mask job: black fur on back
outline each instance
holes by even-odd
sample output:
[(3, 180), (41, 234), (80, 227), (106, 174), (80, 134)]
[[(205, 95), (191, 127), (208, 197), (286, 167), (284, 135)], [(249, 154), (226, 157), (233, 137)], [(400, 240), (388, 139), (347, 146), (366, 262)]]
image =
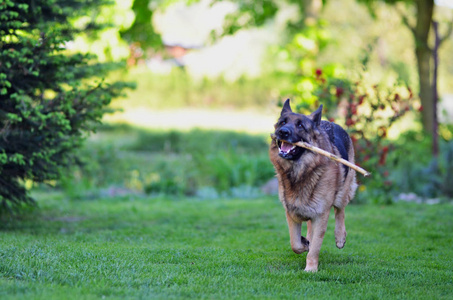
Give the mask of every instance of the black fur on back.
[[(339, 152), (342, 158), (349, 161), (348, 155), (350, 142), (349, 141), (349, 136), (347, 132), (340, 126), (332, 122), (325, 121), (321, 121), (320, 127), (327, 133), (331, 142), (335, 145)], [(343, 165), (345, 172), (345, 177), (347, 174), (349, 169), (347, 166)]]

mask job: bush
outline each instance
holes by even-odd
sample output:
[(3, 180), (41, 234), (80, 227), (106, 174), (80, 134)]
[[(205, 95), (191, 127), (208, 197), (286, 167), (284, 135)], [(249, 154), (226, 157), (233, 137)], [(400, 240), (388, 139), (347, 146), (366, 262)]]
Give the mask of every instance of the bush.
[(402, 134), (395, 144), (395, 151), (388, 156), (388, 163), (391, 169), (389, 178), (394, 184), (394, 188), (397, 193), (413, 193), (424, 199), (433, 198), (453, 198), (453, 190), (452, 186), (453, 178), (453, 140), (440, 142), (440, 153), (438, 157), (433, 158), (429, 155), (431, 152), (431, 141), (426, 135), (421, 132), (411, 132), (413, 131)]
[(140, 131), (136, 142), (124, 148), (127, 150), (140, 151), (161, 152), (178, 154), (209, 155), (224, 149), (233, 149), (239, 152), (252, 152), (259, 151), (263, 149), (267, 149), (268, 145), (264, 136), (260, 135), (251, 135), (232, 131), (210, 130), (194, 129), (187, 132), (173, 130), (169, 131)]
[[(60, 178), (61, 168), (70, 166), (79, 162), (76, 149), (80, 147), (86, 132), (92, 131), (100, 120), (112, 98), (119, 95), (126, 84), (121, 82), (110, 84), (94, 80), (95, 76), (103, 75), (115, 66), (111, 65), (100, 65), (93, 62), (94, 57), (70, 52), (65, 46), (77, 32), (70, 23), (70, 19), (87, 12), (104, 2), (38, 0), (34, 1), (11, 1), (7, 0), (0, 3), (0, 94), (0, 212), (13, 211), (24, 205), (33, 203), (24, 186), (24, 181), (45, 182)], [(89, 21), (87, 27), (79, 30), (96, 29)]]
[(201, 176), (205, 178), (205, 185), (212, 186), (221, 194), (230, 194), (233, 188), (237, 188), (245, 186), (250, 187), (259, 187), (272, 177), (275, 173), (273, 168), (269, 161), (266, 146), (265, 151), (258, 151), (256, 150), (252, 153), (246, 153), (238, 151), (232, 149), (227, 151), (218, 151), (207, 156), (195, 155), (195, 161)]
[(406, 114), (411, 111), (415, 111), (412, 90), (407, 86), (395, 84), (389, 87), (372, 84), (363, 79), (363, 75), (359, 76), (357, 82), (344, 77), (335, 77), (335, 72), (328, 68), (326, 73), (321, 69), (316, 69), (310, 80), (313, 86), (309, 99), (302, 102), (297, 106), (303, 112), (315, 110), (321, 102), (325, 106), (324, 114), (330, 121), (334, 121), (347, 129), (355, 147), (355, 163), (373, 174), (371, 178), (365, 179), (358, 177), (359, 182), (366, 183), (366, 187), (361, 188), (362, 193), (357, 194), (355, 201), (361, 203), (366, 202), (391, 203), (396, 190), (393, 181), (389, 176), (389, 165), (387, 161), (388, 154), (396, 148), (388, 137), (388, 132), (391, 127)]
[(60, 185), (71, 198), (83, 198), (108, 187), (125, 187), (131, 192), (143, 192), (153, 195), (195, 196), (208, 193), (212, 197), (238, 195), (245, 192), (256, 195), (259, 187), (275, 175), (268, 157), (268, 144), (264, 135), (253, 135), (237, 132), (195, 129), (187, 132), (175, 131), (151, 131), (125, 126), (111, 126), (103, 126), (96, 139), (81, 149), (81, 155), (85, 160), (84, 167), (75, 169)]

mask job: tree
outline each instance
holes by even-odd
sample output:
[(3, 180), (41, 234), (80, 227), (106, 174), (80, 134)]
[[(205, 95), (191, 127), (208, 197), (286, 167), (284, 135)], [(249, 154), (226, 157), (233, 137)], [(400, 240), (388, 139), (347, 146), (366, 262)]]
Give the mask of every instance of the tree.
[[(435, 126), (435, 114), (433, 86), (432, 81), (433, 75), (432, 56), (433, 48), (430, 44), (430, 34), (432, 26), (434, 7), (434, 0), (356, 0), (368, 6), (371, 15), (376, 17), (374, 10), (375, 6), (378, 2), (385, 3), (392, 5), (400, 12), (403, 23), (411, 30), (415, 43), (414, 53), (416, 57), (419, 82), (419, 94), (422, 106), (421, 110), (423, 127), (429, 133), (433, 133)], [(238, 7), (237, 11), (226, 18), (224, 28), (223, 35), (228, 35), (245, 28), (261, 26), (275, 17), (283, 2), (272, 0), (255, 1), (249, 0), (242, 1), (234, 1)], [(321, 10), (327, 0), (286, 0), (287, 3), (295, 5), (300, 13), (300, 19), (289, 23), (288, 24), (289, 39), (308, 26), (315, 27)], [(152, 14), (147, 1), (139, 0), (135, 0), (134, 5), (134, 9), (142, 12), (142, 18), (137, 18), (132, 29), (142, 26), (150, 26), (150, 18)], [(453, 26), (453, 22), (451, 22), (449, 28), (444, 36), (440, 38), (439, 46), (451, 34)], [(408, 9), (404, 12), (399, 9), (401, 3), (406, 5)], [(173, 2), (170, 0), (160, 2), (166, 4)], [(193, 2), (186, 0), (187, 3)]]
[[(419, 82), (419, 92), (422, 108), (422, 118), (423, 128), (429, 133), (433, 133), (436, 126), (436, 119), (435, 115), (436, 111), (432, 80), (433, 78), (433, 67), (431, 61), (433, 57), (433, 48), (430, 44), (430, 34), (433, 22), (434, 4), (434, 0), (357, 0), (360, 2), (365, 3), (368, 7), (371, 14), (374, 15), (374, 4), (377, 2), (384, 2), (395, 6), (399, 3), (404, 3), (408, 6), (409, 10), (413, 8), (415, 11), (413, 19), (406, 13), (399, 10), (403, 22), (410, 30), (413, 36), (415, 47), (414, 51), (416, 57)], [(302, 19), (304, 23), (312, 24), (318, 15), (324, 1), (314, 0), (304, 0), (293, 2), (299, 5), (303, 17)], [(453, 22), (452, 20), (445, 35), (439, 39), (439, 46), (451, 35), (453, 27)], [(250, 14), (254, 19), (259, 19), (266, 15), (260, 15), (258, 10)], [(245, 13), (246, 6), (241, 13)], [(272, 17), (275, 13), (267, 15)], [(299, 30), (303, 26), (298, 26)]]
[(434, 114), (433, 95), (431, 81), (431, 75), (432, 71), (431, 66), (432, 50), (431, 50), (428, 42), (434, 8), (434, 0), (415, 0), (416, 12), (416, 22), (415, 26), (411, 26), (405, 16), (403, 16), (403, 21), (410, 29), (413, 35), (415, 43), (415, 51), (417, 62), (419, 81), (419, 90), (422, 107), (422, 118), (423, 126), (428, 133), (433, 132), (434, 120)]
[[(135, 14), (135, 19), (131, 27), (121, 32), (122, 37), (131, 43), (136, 42), (144, 49), (151, 47), (156, 48), (162, 46), (162, 41), (159, 35), (155, 30), (152, 23), (152, 19), (154, 12), (157, 8), (165, 8), (175, 2), (174, 0), (163, 0), (159, 1), (147, 0), (134, 0), (132, 7)], [(262, 26), (269, 20), (274, 18), (279, 9), (279, 2), (274, 0), (266, 0), (260, 1), (247, 0), (243, 1), (231, 1), (237, 4), (238, 8), (235, 12), (227, 16), (224, 23), (222, 35), (230, 35), (241, 29)], [(307, 19), (309, 23), (316, 20), (322, 8), (324, 0), (289, 0), (290, 3), (296, 4), (302, 16), (300, 21), (290, 25), (291, 28), (301, 28)], [(200, 0), (181, 0), (189, 5)], [(221, 0), (212, 0), (212, 3), (223, 1)]]
[[(419, 92), (422, 108), (421, 110), (423, 127), (428, 133), (435, 135), (436, 121), (436, 111), (433, 87), (433, 67), (432, 63), (433, 55), (433, 46), (430, 45), (430, 33), (432, 30), (434, 7), (435, 9), (434, 0), (357, 0), (368, 6), (371, 15), (375, 16), (374, 9), (374, 5), (378, 2), (384, 2), (388, 4), (393, 5), (397, 8), (401, 15), (403, 23), (409, 28), (413, 36), (415, 44), (414, 52), (416, 57), (419, 82)], [(321, 8), (325, 1), (315, 0), (304, 0), (300, 1), (290, 1), (288, 2), (298, 4), (299, 8), (302, 13), (302, 20), (298, 25), (300, 26), (289, 25), (298, 30), (304, 27), (299, 25), (301, 24), (313, 24), (318, 15)], [(249, 7), (244, 5), (240, 5), (239, 13), (244, 14), (248, 13), (251, 17), (250, 24), (254, 24), (254, 20), (260, 20), (260, 24), (264, 23), (263, 18), (268, 18), (272, 17), (276, 14), (276, 10), (271, 10), (272, 14), (265, 14), (266, 9), (250, 11)], [(439, 47), (450, 36), (453, 30), (453, 21), (451, 21), (445, 34), (439, 38)], [(413, 17), (406, 12), (402, 12), (396, 4), (403, 3), (409, 8), (406, 11), (414, 10)], [(272, 1), (263, 1), (263, 7), (272, 7)]]
[[(434, 0), (358, 0), (358, 2), (365, 3), (368, 7), (371, 15), (376, 17), (374, 7), (377, 2), (384, 2), (395, 7), (400, 14), (404, 25), (411, 31), (414, 41), (415, 46), (414, 51), (417, 63), (417, 68), (419, 87), (419, 95), (421, 103), (421, 112), (423, 128), (429, 134), (433, 135), (433, 154), (436, 155), (437, 151), (436, 140), (437, 134), (437, 98), (435, 88), (437, 78), (435, 72), (432, 60), (434, 51), (450, 36), (453, 30), (453, 21), (450, 22), (446, 31), (438, 40), (437, 48), (435, 44), (431, 46), (431, 41), (434, 40), (430, 35), (433, 30), (433, 16), (435, 7)], [(290, 24), (289, 29), (303, 30), (304, 26), (310, 25), (314, 24), (325, 1), (315, 0), (304, 0), (300, 1), (288, 1), (298, 5), (302, 16), (301, 21), (297, 24)], [(264, 17), (273, 17), (276, 13), (274, 10), (272, 14), (264, 14), (260, 12), (267, 9), (251, 11), (247, 6), (241, 5), (238, 15), (250, 14), (251, 18), (250, 24), (254, 24), (253, 20), (260, 20)], [(407, 8), (405, 12), (399, 9), (399, 3), (405, 4)], [(268, 1), (264, 1), (263, 6), (269, 6)]]
[(145, 49), (149, 47), (158, 48), (162, 46), (162, 41), (160, 35), (156, 33), (154, 28), (152, 24), (152, 18), (154, 11), (149, 8), (150, 0), (135, 0), (133, 3), (132, 8), (135, 14), (135, 18), (133, 23), (131, 27), (121, 32), (121, 36), (130, 43), (139, 43), (140, 47)]
[(87, 22), (84, 28), (76, 29), (71, 25), (70, 20), (89, 11), (92, 12), (105, 3), (100, 1), (28, 0), (17, 1), (0, 0), (0, 212), (15, 211), (25, 205), (34, 203), (24, 186), (24, 182), (47, 182), (51, 180), (57, 180), (64, 169), (78, 163), (77, 149), (82, 143), (88, 132), (93, 131), (103, 115), (107, 110), (106, 105), (126, 87), (132, 85), (122, 82), (108, 84), (97, 78), (118, 66), (110, 64), (98, 64), (93, 56), (71, 53), (68, 44), (77, 32), (99, 29), (91, 22)]
[[(422, 108), (422, 119), (423, 127), (426, 132), (435, 136), (437, 135), (437, 108), (433, 84), (434, 70), (431, 60), (433, 59), (433, 48), (430, 44), (430, 34), (433, 24), (434, 4), (434, 0), (359, 0), (366, 3), (372, 11), (373, 2), (383, 1), (396, 7), (401, 16), (403, 22), (411, 32), (413, 36), (415, 46), (414, 50), (417, 62), (417, 67), (419, 82), (419, 92)], [(409, 9), (415, 9), (415, 23), (407, 14), (398, 9), (397, 3), (405, 3)], [(444, 36), (439, 38), (437, 48), (451, 35), (453, 28), (453, 20), (449, 25), (448, 29)]]

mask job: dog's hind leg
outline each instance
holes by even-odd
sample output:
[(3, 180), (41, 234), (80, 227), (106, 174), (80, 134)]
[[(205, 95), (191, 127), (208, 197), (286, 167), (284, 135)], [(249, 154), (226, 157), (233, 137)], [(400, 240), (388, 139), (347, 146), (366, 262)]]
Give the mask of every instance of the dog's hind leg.
[(294, 221), (288, 213), (286, 210), (286, 217), (288, 225), (289, 230), (291, 247), (294, 252), (298, 254), (300, 254), (304, 252), (309, 250), (308, 242), (304, 241), (305, 238), (302, 239), (301, 234), (301, 223), (298, 223)]
[(337, 248), (342, 249), (344, 246), (346, 242), (346, 237), (347, 235), (345, 227), (345, 208), (336, 208), (335, 206), (335, 239)]
[(320, 251), (326, 230), (329, 216), (329, 211), (320, 216), (315, 219), (311, 220), (312, 224), (312, 232), (313, 230), (312, 239), (310, 242), (310, 246), (306, 261), (306, 266), (305, 271), (310, 272), (316, 272), (318, 268), (319, 256)]

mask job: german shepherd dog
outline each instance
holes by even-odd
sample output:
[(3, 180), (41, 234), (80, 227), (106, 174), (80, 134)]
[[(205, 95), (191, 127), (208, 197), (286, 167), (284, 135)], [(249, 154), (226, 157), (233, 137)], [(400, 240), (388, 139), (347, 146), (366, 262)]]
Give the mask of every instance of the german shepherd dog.
[[(351, 139), (344, 129), (334, 123), (321, 120), (322, 114), (322, 104), (316, 111), (309, 115), (292, 113), (289, 98), (284, 104), (280, 117), (275, 125), (275, 137), (271, 143), (269, 151), (270, 159), (274, 166), (279, 185), (279, 198), (285, 210), (289, 231), (291, 247), (294, 252), (298, 254), (308, 251), (305, 271), (316, 272), (318, 268), (319, 254), (327, 226), (330, 210), (334, 206), (335, 214), (335, 234), (336, 246), (340, 249), (344, 247), (346, 241), (345, 218), (345, 207), (354, 196), (357, 187), (355, 171), (333, 161), (326, 157), (303, 148), (289, 144), (302, 141), (327, 151), (354, 163), (354, 152)], [(307, 238), (301, 236), (301, 222), (307, 222)]]

